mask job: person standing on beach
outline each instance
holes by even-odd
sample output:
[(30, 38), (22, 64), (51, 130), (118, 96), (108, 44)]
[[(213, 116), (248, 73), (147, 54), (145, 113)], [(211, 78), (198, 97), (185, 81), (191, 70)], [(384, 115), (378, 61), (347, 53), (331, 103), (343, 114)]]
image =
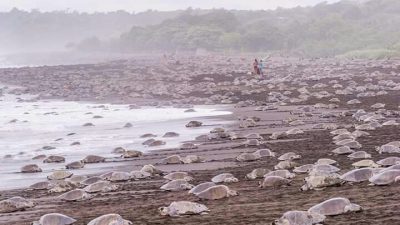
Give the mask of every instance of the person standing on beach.
[(256, 58), (253, 63), (254, 74), (255, 73), (257, 75), (261, 74), (260, 73), (258, 60)]
[(262, 77), (263, 73), (263, 62), (261, 59), (258, 64), (259, 73)]

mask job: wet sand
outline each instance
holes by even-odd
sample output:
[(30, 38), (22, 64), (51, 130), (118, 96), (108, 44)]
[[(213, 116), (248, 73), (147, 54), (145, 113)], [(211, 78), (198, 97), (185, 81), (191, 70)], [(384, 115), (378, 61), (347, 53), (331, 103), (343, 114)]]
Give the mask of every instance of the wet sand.
[[(254, 111), (255, 106), (232, 108), (233, 114), (230, 118), (258, 116), (260, 120), (255, 127), (239, 128), (239, 122), (224, 128), (239, 134), (260, 133), (266, 141), (259, 146), (249, 147), (242, 144), (246, 139), (229, 140), (225, 139), (192, 142), (198, 144), (200, 148), (191, 150), (169, 149), (153, 151), (131, 161), (120, 167), (110, 169), (115, 170), (130, 171), (151, 163), (166, 172), (173, 171), (188, 171), (194, 178), (193, 185), (208, 181), (215, 175), (225, 172), (232, 173), (239, 179), (238, 183), (227, 184), (232, 189), (238, 191), (238, 196), (212, 201), (200, 200), (184, 191), (178, 192), (167, 192), (159, 189), (166, 181), (159, 176), (148, 180), (121, 182), (118, 191), (98, 194), (92, 199), (80, 202), (64, 202), (55, 198), (60, 194), (50, 194), (46, 191), (12, 190), (0, 192), (2, 200), (15, 195), (33, 199), (38, 202), (38, 206), (25, 211), (0, 215), (0, 224), (28, 224), (46, 213), (59, 212), (79, 220), (76, 224), (86, 224), (94, 218), (107, 213), (117, 213), (136, 224), (253, 224), (269, 224), (289, 210), (305, 210), (314, 205), (333, 197), (345, 197), (364, 208), (361, 212), (345, 214), (327, 218), (325, 224), (357, 225), (362, 224), (400, 224), (400, 206), (399, 183), (386, 186), (368, 186), (369, 182), (331, 187), (321, 190), (300, 191), (300, 187), (304, 184), (305, 175), (297, 175), (290, 186), (274, 189), (262, 189), (258, 187), (259, 180), (246, 180), (245, 175), (256, 168), (263, 167), (271, 170), (279, 161), (275, 158), (267, 158), (252, 162), (236, 162), (235, 157), (243, 152), (252, 152), (258, 149), (268, 148), (280, 155), (287, 152), (292, 151), (302, 155), (299, 164), (315, 163), (319, 158), (331, 158), (338, 162), (341, 174), (352, 169), (351, 163), (356, 162), (344, 156), (332, 155), (331, 151), (337, 147), (333, 142), (328, 130), (313, 130), (312, 125), (323, 123), (337, 123), (344, 126), (357, 122), (350, 117), (321, 118), (320, 115), (325, 112), (331, 112), (337, 115), (344, 111), (364, 108), (370, 110), (370, 106), (378, 102), (386, 103), (386, 109), (397, 110), (400, 103), (399, 96), (400, 91), (390, 91), (389, 95), (361, 98), (362, 103), (357, 105), (346, 105), (345, 101), (356, 98), (356, 95), (336, 96), (342, 100), (337, 109), (316, 109), (312, 116), (306, 117), (290, 113), (299, 106), (294, 104), (269, 111)], [(374, 148), (392, 141), (400, 140), (400, 126), (384, 126), (367, 132), (371, 135), (356, 139), (363, 145), (362, 150), (371, 154), (374, 161), (399, 154), (379, 154)], [(173, 218), (160, 216), (158, 208), (180, 200), (196, 201), (206, 205), (210, 210), (210, 214), (187, 216)], [(190, 153), (206, 157), (206, 162), (202, 163), (171, 165), (157, 165), (161, 159), (173, 154), (186, 155)], [(305, 125), (295, 127), (305, 129), (305, 134), (291, 135), (279, 140), (270, 140), (269, 135), (276, 131), (285, 131), (293, 127), (281, 122), (290, 118), (304, 120)], [(319, 103), (329, 104), (328, 97), (320, 99), (312, 98), (299, 104), (304, 105)], [(241, 99), (264, 101), (266, 96), (253, 95), (240, 95)], [(327, 83), (327, 81), (307, 81), (310, 86), (319, 83)], [(392, 115), (387, 118), (399, 121), (399, 115)], [(395, 82), (400, 80), (398, 74), (391, 77)], [(359, 85), (366, 83), (359, 80)], [(322, 90), (330, 91), (329, 87)], [(343, 86), (348, 82), (342, 81)]]

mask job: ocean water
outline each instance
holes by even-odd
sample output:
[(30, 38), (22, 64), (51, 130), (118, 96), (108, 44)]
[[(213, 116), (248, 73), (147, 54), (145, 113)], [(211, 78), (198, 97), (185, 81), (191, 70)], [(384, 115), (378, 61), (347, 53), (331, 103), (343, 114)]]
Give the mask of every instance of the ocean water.
[[(184, 141), (192, 140), (199, 135), (207, 133), (213, 128), (231, 122), (216, 120), (213, 116), (231, 114), (220, 106), (194, 106), (195, 112), (185, 112), (185, 108), (151, 108), (129, 109), (129, 105), (95, 104), (91, 103), (69, 102), (56, 100), (48, 101), (18, 102), (18, 98), (28, 98), (24, 96), (17, 96), (6, 94), (0, 98), (0, 180), (1, 178), (0, 189), (25, 187), (37, 181), (42, 180), (55, 169), (63, 169), (67, 163), (79, 160), (90, 154), (100, 155), (109, 158), (114, 158), (119, 156), (111, 153), (114, 148), (121, 147), (148, 152), (156, 149), (177, 147)], [(156, 139), (164, 140), (167, 144), (160, 147), (146, 147), (141, 143), (148, 139), (139, 137), (147, 132), (157, 135)], [(60, 155), (66, 157), (66, 163), (56, 163), (45, 164), (40, 160), (32, 160), (32, 157), (42, 154), (47, 155)], [(20, 169), (23, 165), (37, 163), (44, 172), (33, 174), (26, 174), (20, 173)], [(79, 174), (92, 173), (104, 164), (90, 164), (74, 173)], [(186, 128), (184, 124), (196, 119), (201, 120), (206, 126), (195, 128)], [(172, 138), (162, 138), (163, 134), (170, 131), (177, 132), (181, 136)], [(44, 145), (56, 148), (49, 150), (43, 149)], [(131, 123), (132, 127), (124, 128), (125, 123)], [(86, 123), (91, 123), (95, 126), (82, 126)], [(80, 145), (70, 146), (74, 142), (80, 142)], [(102, 118), (93, 118), (98, 115)]]

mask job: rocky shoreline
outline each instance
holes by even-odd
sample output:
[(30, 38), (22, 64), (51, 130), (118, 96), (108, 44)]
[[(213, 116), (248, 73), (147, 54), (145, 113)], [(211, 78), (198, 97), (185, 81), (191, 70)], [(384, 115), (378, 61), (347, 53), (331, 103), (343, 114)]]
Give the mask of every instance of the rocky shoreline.
[[(88, 188), (79, 181), (73, 187), (60, 193), (30, 189), (1, 191), (1, 200), (17, 196), (32, 200), (37, 205), (2, 214), (0, 224), (29, 224), (47, 213), (61, 213), (77, 220), (74, 224), (85, 224), (102, 215), (116, 213), (135, 224), (272, 224), (284, 224), (296, 209), (305, 218), (302, 224), (314, 224), (307, 213), (322, 215), (325, 224), (395, 224), (400, 220), (399, 211), (398, 181), (380, 177), (389, 166), (400, 164), (400, 130), (400, 61), (393, 60), (379, 61), (341, 61), (334, 59), (303, 60), (285, 59), (273, 59), (267, 68), (270, 72), (267, 78), (255, 77), (247, 74), (249, 62), (247, 58), (214, 56), (210, 57), (172, 59), (164, 64), (160, 64), (160, 59), (144, 63), (144, 59), (133, 62), (122, 61), (98, 65), (46, 67), (1, 70), (0, 82), (15, 77), (14, 83), (26, 87), (15, 92), (39, 94), (40, 98), (62, 97), (68, 100), (81, 100), (91, 95), (105, 101), (112, 99), (132, 104), (134, 98), (144, 99), (156, 106), (195, 104), (234, 104), (232, 119), (237, 119), (237, 123), (212, 129), (209, 134), (201, 136), (181, 148), (160, 150), (138, 155), (121, 167), (109, 169), (116, 174), (102, 174), (108, 185), (114, 185), (112, 190), (97, 192), (87, 199), (83, 196), (71, 201), (60, 195), (74, 189)], [(159, 212), (159, 207), (166, 207), (175, 201), (188, 201), (204, 205), (209, 210), (207, 214), (172, 217)], [(187, 193), (191, 187), (211, 181), (225, 186), (230, 189), (219, 200), (206, 200), (217, 197), (206, 193), (195, 195)], [(316, 209), (327, 200), (333, 200), (348, 205), (335, 212), (329, 207), (323, 212)], [(363, 178), (357, 176), (350, 182), (346, 175), (360, 167), (370, 174)], [(263, 176), (280, 170), (287, 170), (284, 175)], [(60, 83), (50, 89), (55, 82), (48, 78), (56, 72), (54, 79), (61, 79)], [(103, 70), (102, 79), (88, 75), (98, 74), (94, 68)], [(180, 180), (182, 185), (175, 186), (171, 181)], [(150, 170), (147, 165), (153, 165), (157, 170)], [(189, 126), (203, 126), (199, 122)], [(86, 71), (77, 75), (76, 70)], [(200, 212), (189, 210), (192, 215)], [(114, 75), (106, 74), (114, 70)], [(129, 174), (129, 179), (121, 178)], [(116, 72), (123, 70), (127, 73)]]

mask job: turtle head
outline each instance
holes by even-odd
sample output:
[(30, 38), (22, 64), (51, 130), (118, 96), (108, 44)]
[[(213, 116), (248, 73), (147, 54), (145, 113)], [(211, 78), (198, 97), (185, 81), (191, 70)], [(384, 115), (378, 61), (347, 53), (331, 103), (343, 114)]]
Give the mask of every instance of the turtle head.
[(345, 206), (344, 210), (346, 211), (344, 212), (354, 212), (361, 211), (362, 209), (360, 205), (355, 204), (351, 203), (353, 204), (350, 204), (346, 206)]
[(161, 215), (163, 216), (167, 216), (169, 212), (169, 208), (167, 207), (161, 207), (158, 209)]
[(314, 224), (318, 224), (323, 223), (323, 222), (326, 218), (326, 216), (318, 213), (312, 212), (309, 214), (312, 219), (312, 223)]
[(233, 190), (228, 190), (228, 196), (237, 196), (238, 195), (237, 191)]

